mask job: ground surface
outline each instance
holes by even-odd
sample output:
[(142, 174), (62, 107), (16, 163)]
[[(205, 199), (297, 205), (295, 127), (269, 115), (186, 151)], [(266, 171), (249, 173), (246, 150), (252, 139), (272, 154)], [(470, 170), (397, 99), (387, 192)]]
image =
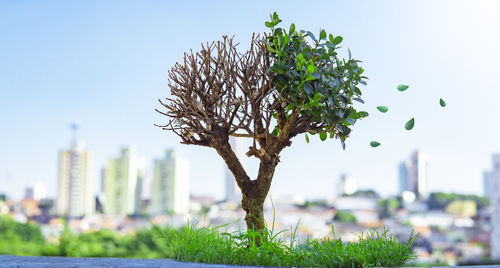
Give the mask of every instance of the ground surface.
[[(0, 255), (0, 267), (36, 267), (52, 267), (57, 268), (62, 267), (66, 268), (75, 267), (91, 267), (95, 268), (100, 267), (148, 267), (197, 268), (224, 268), (235, 267), (242, 268), (255, 266), (236, 266), (211, 264), (189, 263), (182, 262), (166, 259), (136, 259), (114, 258), (84, 258), (62, 257), (47, 257), (25, 256), (16, 256)], [(493, 265), (489, 266), (467, 266), (468, 268), (491, 267), (500, 267), (498, 266)]]
[[(47, 257), (25, 256), (14, 256), (0, 255), (0, 267), (37, 267), (56, 267), (54, 268), (62, 267), (66, 268), (75, 267), (91, 267), (95, 268), (100, 267), (170, 267), (175, 268), (179, 267), (192, 268), (205, 268), (210, 267), (223, 268), (234, 267), (227, 265), (201, 264), (197, 263), (188, 263), (180, 262), (168, 259), (136, 259), (114, 258), (83, 258), (61, 257)], [(237, 266), (241, 268), (246, 266)]]

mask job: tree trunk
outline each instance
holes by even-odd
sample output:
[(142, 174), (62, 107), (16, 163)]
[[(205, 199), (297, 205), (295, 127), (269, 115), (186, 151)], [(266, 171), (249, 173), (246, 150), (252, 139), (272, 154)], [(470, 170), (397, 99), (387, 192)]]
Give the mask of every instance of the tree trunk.
[[(260, 238), (267, 240), (266, 224), (263, 211), (264, 203), (269, 191), (276, 166), (279, 161), (277, 157), (270, 160), (272, 161), (261, 161), (258, 174), (257, 180), (253, 181), (252, 187), (248, 187), (242, 190), (242, 208), (246, 213), (245, 219), (247, 226), (247, 231), (253, 230), (261, 234)], [(260, 245), (260, 239), (255, 241)]]
[[(261, 160), (258, 173), (256, 180), (251, 180), (233, 151), (227, 140), (229, 139), (222, 139), (216, 144), (215, 148), (219, 154), (223, 159), (234, 176), (237, 183), (242, 193), (242, 208), (246, 213), (245, 219), (248, 231), (255, 231), (261, 234), (261, 239), (267, 239), (266, 234), (266, 226), (263, 209), (265, 199), (269, 191), (276, 166), (279, 161), (278, 150), (272, 154), (267, 153), (263, 150), (259, 150), (256, 156)], [(257, 243), (260, 244), (260, 240), (255, 239)]]
[(245, 219), (247, 226), (247, 230), (251, 230), (256, 231), (264, 235), (266, 227), (264, 217), (263, 208), (265, 197), (261, 198), (247, 195), (243, 192), (242, 203), (242, 208), (246, 213)]

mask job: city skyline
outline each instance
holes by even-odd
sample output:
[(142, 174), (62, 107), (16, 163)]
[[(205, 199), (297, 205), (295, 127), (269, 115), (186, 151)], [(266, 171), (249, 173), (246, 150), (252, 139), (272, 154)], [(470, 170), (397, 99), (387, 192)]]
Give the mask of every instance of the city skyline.
[[(46, 184), (49, 196), (54, 196), (57, 183), (57, 153), (70, 139), (71, 133), (67, 126), (76, 119), (80, 124), (79, 137), (87, 142), (88, 148), (96, 152), (96, 167), (100, 169), (119, 147), (132, 144), (149, 160), (161, 156), (164, 149), (174, 147), (192, 161), (192, 193), (224, 197), (224, 163), (214, 151), (206, 148), (180, 145), (176, 136), (154, 127), (154, 123), (162, 123), (166, 120), (153, 111), (159, 106), (155, 99), (169, 96), (166, 72), (190, 49), (199, 50), (200, 43), (220, 39), (222, 34), (234, 35), (244, 49), (253, 32), (265, 32), (263, 23), (274, 10), (279, 13), (284, 25), (294, 22), (298, 28), (314, 29), (316, 33), (322, 28), (344, 37), (342, 53), (347, 55), (347, 48), (360, 60), (369, 78), (367, 87), (363, 88), (366, 104), (359, 106), (371, 114), (355, 127), (344, 152), (337, 141), (319, 142), (315, 135), (307, 145), (302, 135), (293, 139), (293, 145), (283, 151), (271, 190), (272, 195), (291, 195), (300, 193), (310, 198), (330, 196), (340, 173), (348, 173), (355, 177), (360, 188), (372, 188), (385, 195), (398, 192), (397, 164), (416, 148), (430, 155), (429, 190), (482, 194), (482, 171), (489, 166), (491, 154), (500, 152), (500, 128), (492, 120), (499, 111), (496, 102), (500, 97), (495, 63), (500, 60), (500, 37), (494, 33), (500, 21), (495, 12), (499, 6), (497, 2), (423, 1), (416, 3), (394, 1), (345, 3), (323, 2), (321, 10), (294, 1), (283, 7), (280, 3), (232, 5), (229, 1), (223, 11), (209, 3), (190, 2), (169, 4), (154, 1), (148, 4), (126, 3), (83, 3), (75, 4), (55, 1), (45, 4), (30, 2), (0, 4), (0, 30), (4, 33), (0, 45), (0, 57), (4, 64), (0, 65), (0, 112), (6, 116), (0, 117), (2, 150), (0, 154), (0, 191), (15, 197), (22, 197), (25, 186), (40, 181)], [(403, 130), (404, 121), (414, 116), (417, 121), (413, 132)], [(396, 86), (403, 83), (411, 86), (404, 94), (397, 92)], [(389, 113), (381, 114), (374, 108), (378, 105), (388, 105)], [(257, 174), (254, 159), (248, 159), (250, 174)], [(369, 147), (369, 140), (378, 140), (383, 144), (376, 149)], [(439, 98), (444, 98), (449, 105), (445, 108), (439, 107)]]
[[(111, 164), (116, 170), (116, 161), (123, 161), (122, 158), (132, 154), (135, 162), (133, 166), (139, 173), (137, 185), (139, 191), (134, 199), (137, 205), (140, 199), (153, 199), (154, 191), (155, 179), (160, 162), (170, 163), (168, 159), (174, 159), (175, 166), (177, 167), (176, 159), (177, 149), (170, 148), (166, 149), (166, 155), (161, 159), (157, 157), (152, 159), (147, 159), (141, 156), (137, 156), (135, 146), (130, 145), (128, 146), (120, 146), (121, 154), (119, 158), (108, 157), (108, 163), (101, 167), (97, 167), (92, 164), (93, 173), (92, 192), (95, 198), (102, 194), (106, 195), (105, 187), (106, 177), (106, 170)], [(413, 192), (418, 195), (416, 191), (423, 191), (423, 196), (426, 198), (431, 191), (427, 190), (428, 163), (429, 156), (423, 152), (417, 150), (413, 150), (408, 158), (399, 162), (396, 166), (398, 171), (398, 190), (384, 196), (394, 196), (401, 195), (403, 191), (408, 191)], [(330, 199), (340, 195), (338, 193), (351, 194), (358, 190), (374, 190), (374, 189), (361, 186), (359, 189), (355, 179), (350, 175), (345, 173), (340, 173), (337, 178), (332, 178), (334, 187), (330, 194), (320, 198)], [(222, 200), (235, 202), (235, 195), (241, 196), (241, 192), (230, 194), (229, 190), (233, 188), (239, 191), (235, 181), (228, 181), (234, 178), (224, 164), (224, 195), (218, 199)], [(73, 151), (79, 151), (86, 150), (85, 140), (73, 140), (70, 147), (72, 151), (68, 151), (60, 150), (59, 155), (61, 162), (61, 157)], [(483, 171), (483, 191), (477, 195), (490, 197), (491, 189), (486, 185), (491, 178), (492, 171)], [(241, 148), (246, 145), (243, 139), (232, 138), (231, 145), (239, 157), (243, 157), (244, 153)], [(182, 170), (182, 174), (190, 174), (189, 159), (180, 156)], [(35, 186), (46, 186), (37, 181), (36, 184), (31, 183), (22, 186), (24, 198), (26, 198), (27, 191), (33, 191)], [(413, 179), (416, 183), (415, 185), (411, 187), (403, 183), (409, 180), (408, 174), (401, 174), (403, 168), (408, 172), (414, 172)], [(498, 158), (500, 154), (492, 154), (494, 170), (497, 166)], [(47, 196), (45, 188), (43, 198), (52, 198), (57, 199), (57, 196)], [(86, 154), (90, 152), (92, 161), (96, 151), (85, 151)], [(302, 194), (294, 193), (290, 195), (282, 195), (282, 197), (289, 196), (297, 196)], [(189, 175), (182, 175), (182, 178), (188, 178), (188, 186), (190, 183)], [(420, 176), (424, 177), (423, 187), (420, 184)], [(246, 159), (243, 159), (242, 163), (247, 169)], [(198, 193), (193, 193), (189, 190), (189, 195), (195, 195)], [(150, 190), (148, 184), (154, 184)], [(215, 197), (209, 193), (204, 195)], [(77, 136), (73, 131), (73, 138)], [(425, 173), (422, 175), (417, 175), (421, 172)], [(74, 123), (70, 126), (73, 130)], [(99, 170), (101, 174), (97, 175)], [(412, 187), (416, 189), (411, 191)], [(228, 199), (229, 194), (232, 197)], [(129, 160), (124, 161), (129, 163)], [(307, 199), (307, 196), (302, 196)]]

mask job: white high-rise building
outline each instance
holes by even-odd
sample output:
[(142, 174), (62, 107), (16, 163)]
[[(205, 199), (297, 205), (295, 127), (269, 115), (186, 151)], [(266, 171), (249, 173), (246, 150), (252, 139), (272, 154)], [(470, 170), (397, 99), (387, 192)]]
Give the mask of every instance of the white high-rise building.
[(39, 201), (46, 198), (47, 192), (47, 190), (44, 184), (40, 182), (37, 182), (33, 187), (33, 196), (34, 200)]
[(151, 192), (152, 192), (151, 201), (151, 214), (155, 215), (168, 213), (180, 215), (189, 213), (189, 204), (190, 200), (189, 195), (189, 164), (188, 160), (182, 157), (175, 150), (167, 150), (164, 159), (157, 159), (154, 161), (153, 182)]
[[(224, 162), (226, 172), (225, 173), (225, 190), (226, 202), (229, 202), (237, 204), (241, 204), (242, 196), (241, 191), (237, 184), (234, 176), (227, 166), (226, 166)], [(241, 138), (230, 137), (230, 144), (234, 152), (242, 165), (244, 165), (244, 161), (246, 156), (245, 153), (245, 149), (244, 140)]]
[(410, 158), (399, 165), (399, 174), (400, 194), (406, 191), (413, 192), (417, 198), (423, 198), (427, 197), (428, 193), (428, 156), (422, 152), (416, 151), (410, 156)]
[(94, 172), (94, 152), (85, 150), (85, 145), (81, 142), (74, 142), (69, 150), (64, 150), (60, 151), (59, 156), (58, 189), (56, 208), (59, 216), (79, 217), (93, 214), (95, 209), (95, 201), (93, 192)]
[(338, 193), (339, 197), (343, 195), (348, 195), (353, 194), (358, 190), (356, 182), (353, 177), (345, 174), (341, 174), (340, 179), (338, 185)]
[(33, 185), (29, 185), (29, 186), (25, 188), (25, 194), (24, 198), (27, 199), (32, 199), (38, 201), (42, 200), (42, 199), (46, 198), (46, 188), (44, 184), (40, 182), (37, 182), (37, 183)]
[(485, 191), (485, 195), (489, 198), (492, 206), (491, 225), (492, 226), (491, 239), (491, 258), (495, 260), (500, 260), (500, 153), (492, 156), (493, 167), (491, 172), (485, 172), (485, 183), (484, 187)]
[(105, 178), (104, 179), (105, 186), (104, 187), (104, 214), (117, 216), (118, 215), (131, 215), (140, 213), (141, 207), (141, 202), (142, 182), (145, 172), (145, 160), (137, 155), (133, 148), (127, 147), (121, 150), (121, 155), (117, 158), (109, 159), (108, 164), (105, 169), (104, 174)]

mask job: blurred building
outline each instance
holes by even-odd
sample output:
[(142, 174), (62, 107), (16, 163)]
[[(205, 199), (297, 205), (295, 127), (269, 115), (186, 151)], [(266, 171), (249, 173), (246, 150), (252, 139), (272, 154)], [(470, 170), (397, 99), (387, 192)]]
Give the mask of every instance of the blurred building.
[(34, 190), (32, 186), (29, 186), (25, 188), (24, 199), (33, 199), (34, 194)]
[(141, 200), (142, 182), (145, 172), (145, 160), (137, 155), (132, 147), (128, 147), (122, 148), (119, 158), (110, 158), (104, 172), (105, 176), (104, 183), (105, 184), (104, 189), (104, 214), (117, 216), (118, 215), (134, 215), (139, 213), (141, 209)]
[(35, 200), (32, 198), (27, 198), (29, 199), (24, 199), (19, 202), (19, 204), (21, 211), (26, 217), (30, 218), (41, 215), (42, 212), (39, 207), (39, 202)]
[(151, 202), (151, 214), (155, 215), (167, 213), (172, 214), (185, 214), (189, 212), (189, 163), (187, 159), (180, 157), (176, 151), (172, 150), (167, 150), (164, 158), (155, 160), (154, 163), (153, 180)]
[(340, 179), (338, 185), (338, 194), (339, 196), (348, 195), (354, 194), (357, 190), (357, 186), (356, 182), (353, 177), (345, 174), (341, 174)]
[(25, 192), (24, 199), (32, 199), (38, 201), (39, 201), (46, 198), (46, 189), (45, 185), (39, 182), (37, 183), (29, 186), (25, 188)]
[(491, 258), (496, 260), (500, 260), (500, 154), (496, 154), (492, 156), (493, 167), (491, 171), (487, 172), (488, 176), (485, 176), (485, 193), (490, 199), (492, 206), (491, 224), (492, 228), (491, 239)]
[[(224, 163), (226, 172), (225, 173), (225, 194), (227, 202), (231, 202), (237, 204), (241, 204), (242, 196), (241, 191), (237, 185), (234, 176), (227, 166)], [(244, 140), (241, 138), (230, 137), (230, 143), (233, 150), (236, 155), (241, 163), (244, 164), (245, 156)]]
[(493, 199), (495, 179), (499, 177), (500, 175), (500, 174), (497, 173), (500, 171), (500, 154), (494, 154), (492, 157), (492, 170), (490, 171), (485, 171), (483, 174), (483, 186), (484, 196), (491, 200)]
[(423, 198), (427, 197), (428, 193), (428, 156), (422, 152), (416, 151), (411, 154), (410, 158), (399, 165), (399, 183), (400, 193), (407, 191), (413, 192), (417, 198)]
[[(63, 216), (78, 217), (94, 213), (94, 199), (93, 195), (94, 169), (94, 153), (85, 149), (84, 142), (73, 142), (69, 150), (60, 150), (59, 157), (58, 188), (56, 205), (57, 214)], [(32, 194), (35, 195), (35, 190)]]
[(446, 206), (445, 210), (447, 213), (463, 217), (472, 217), (476, 215), (477, 211), (477, 207), (475, 202), (471, 200), (456, 200), (451, 202)]

